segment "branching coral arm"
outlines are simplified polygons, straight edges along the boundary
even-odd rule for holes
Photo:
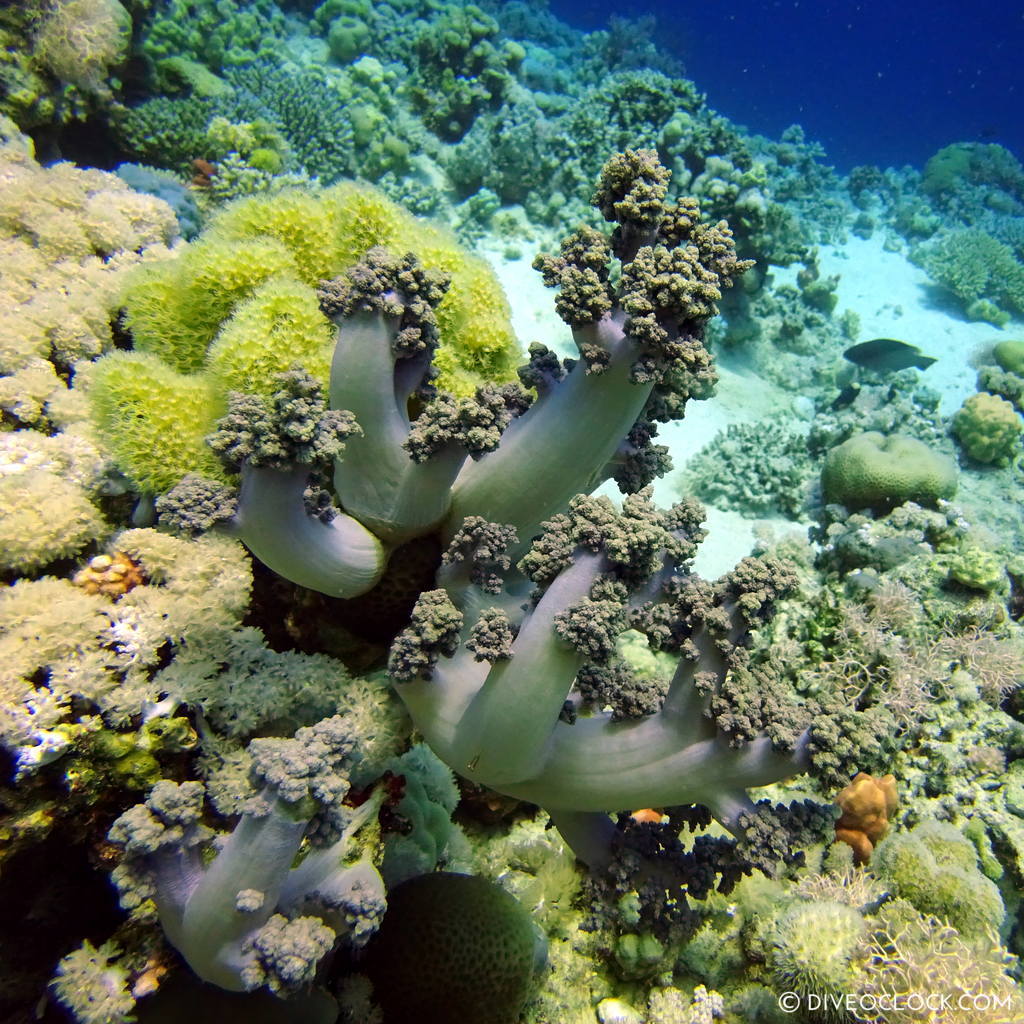
[[[337,326],[338,334],[331,367],[330,407],[351,411],[363,432],[350,441],[334,468],[334,486],[345,509],[387,541],[397,543],[428,531],[445,515],[450,500],[449,490],[466,452],[454,449],[426,462],[415,462],[405,447],[411,425],[408,406],[413,395],[429,386],[431,357],[439,342],[434,309],[446,291],[448,279],[421,267],[411,253],[399,258],[377,247],[342,276],[322,283],[318,292],[321,308]]]
[[[371,589],[380,578],[386,563],[386,551],[379,540],[351,517],[341,515],[330,501],[316,509],[307,500],[307,489],[312,475],[339,455],[348,439],[359,434],[359,427],[349,413],[327,409],[319,384],[299,367],[277,375],[278,389],[268,399],[256,394],[230,393],[227,412],[207,442],[229,470],[241,474],[242,484],[233,522],[236,532],[257,557],[277,573],[297,583],[337,597],[352,597]]]
[[[564,610],[587,598],[602,569],[602,558],[592,555],[580,558],[556,579],[525,618],[507,656],[494,664],[462,717],[452,754],[453,762],[465,776],[496,787],[523,777],[545,761],[553,729],[584,657],[572,644],[555,636],[557,619]]]
[[[652,387],[634,384],[631,380],[635,351],[622,333],[621,320],[608,316],[588,330],[610,357],[604,372],[592,375],[582,361],[508,427],[497,450],[464,466],[454,485],[450,523],[459,524],[466,515],[477,514],[491,521],[514,524],[525,545],[538,530],[540,523],[565,505],[574,494],[589,492],[600,480],[596,476],[611,460],[621,442],[643,410]]]
[[[668,464],[664,452],[649,445],[651,420],[679,417],[690,391],[707,392],[714,378],[710,357],[701,341],[705,323],[717,313],[716,299],[751,263],[735,259],[735,249],[726,224],[702,225],[696,204],[664,205],[668,176],[652,150],[626,151],[607,163],[592,202],[617,226],[610,242],[593,228],[580,227],[563,242],[559,256],[540,256],[535,262],[547,285],[557,288],[556,309],[571,329],[581,358],[564,374],[546,350],[534,348],[530,365],[520,372],[525,383],[538,389],[537,402],[509,426],[498,450],[463,468],[455,483],[450,530],[470,513],[515,526],[524,547],[537,532],[541,522],[563,506],[574,493],[586,493],[612,474],[626,485],[642,486]],[[613,254],[622,262],[621,283],[613,288],[610,273]]]
[[[261,562],[278,574],[300,585],[334,597],[355,597],[370,590],[379,580],[386,562],[386,552],[378,538],[352,517],[339,513],[326,520],[310,514],[304,500],[309,474],[308,467],[300,466],[289,469],[278,469],[245,465],[242,470],[242,483],[234,526],[238,536]]]

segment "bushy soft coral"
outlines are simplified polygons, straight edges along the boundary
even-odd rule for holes
[[[81,1024],[111,1024],[130,1020],[135,1001],[129,990],[129,977],[127,971],[116,962],[121,951],[114,942],[106,942],[96,948],[87,939],[81,946],[61,959],[51,986],[56,999],[70,1010]]]
[[[146,257],[162,256],[178,232],[172,209],[158,199],[136,193],[117,177],[98,170],[81,170],[66,162],[42,169],[33,158],[31,145],[11,130],[0,151],[0,271],[3,287],[0,297],[0,373],[10,375],[33,365],[35,360],[48,359],[64,371],[82,358],[94,358],[112,345],[111,318],[117,307],[122,270]],[[8,121],[0,130],[12,129]]]
[[[106,89],[104,79],[111,69],[126,57],[132,20],[127,10],[116,0],[49,0],[34,39],[37,59],[59,79],[95,93]]]
[[[314,338],[315,368],[330,359],[328,391],[296,368],[274,376],[260,349],[233,365],[230,322],[208,348],[209,383],[239,389],[210,444],[243,481],[233,527],[263,562],[284,576],[330,594],[350,597],[373,587],[390,552],[406,540],[435,533],[451,544],[433,589],[424,592],[391,652],[390,670],[417,726],[440,757],[468,778],[549,807],[579,853],[603,862],[613,827],[604,810],[702,802],[735,831],[756,818],[744,790],[805,768],[810,735],[819,753],[840,741],[848,714],[790,705],[767,667],[748,672],[743,650],[749,632],[796,583],[791,569],[774,559],[746,560],[714,586],[697,579],[687,566],[700,536],[701,509],[691,501],[661,513],[641,493],[628,497],[620,513],[607,501],[572,496],[612,476],[635,492],[666,466],[651,443],[654,423],[679,417],[688,397],[707,394],[715,375],[701,336],[723,291],[749,264],[737,259],[726,224],[705,224],[693,200],[666,201],[669,176],[651,150],[618,154],[605,166],[593,202],[616,227],[610,239],[588,228],[572,234],[557,255],[536,261],[579,348],[580,360],[563,363],[538,345],[520,375],[537,397],[518,387],[482,387],[473,400],[430,391],[431,359],[454,325],[446,306],[462,266],[427,231],[407,242],[423,259],[366,246],[366,241],[406,242],[401,229],[380,237],[379,198],[359,190],[327,193],[349,234],[341,236],[358,263],[320,286],[317,298],[337,340]],[[280,203],[248,203],[227,212],[223,225],[185,256],[183,285],[207,305],[191,312],[194,337],[146,333],[144,325],[168,312],[140,296],[133,318],[141,347],[154,349],[184,369],[198,359],[234,293],[213,288],[213,247],[255,245],[250,223],[261,226],[260,246],[279,254],[302,280],[315,280],[339,256],[330,222],[296,234],[316,202],[295,193]],[[685,654],[666,692],[640,694],[616,652],[616,638],[631,627],[646,633],[653,646]],[[572,684],[581,671],[615,712],[577,717]],[[306,487],[314,468],[321,474],[313,494]],[[617,283],[609,271],[613,257],[622,265]],[[765,819],[754,832],[780,832]]]
[[[378,807],[372,801],[354,809],[342,803],[349,790],[349,764],[358,761],[357,736],[350,721],[338,715],[298,732],[294,739],[259,739],[250,744],[255,792],[233,832],[221,842],[213,860],[205,863],[201,852],[215,836],[203,823],[203,784],[193,782],[178,784],[163,780],[154,787],[146,802],[128,810],[113,823],[109,839],[124,849],[124,858],[114,874],[125,908],[141,912],[152,898],[167,936],[201,978],[237,992],[265,986],[284,994],[311,982],[319,962],[343,935],[355,948],[364,945],[384,914],[384,889],[379,875],[367,860],[348,863],[354,835]],[[305,838],[314,846],[296,868],[292,866]]]
[[[289,371],[295,362],[322,384],[328,380],[336,330],[318,304],[316,285],[354,263],[376,244],[418,248],[431,271],[448,273],[452,281],[435,314],[444,334],[442,381],[463,394],[485,380],[507,378],[515,349],[507,304],[492,274],[481,261],[461,251],[443,230],[420,224],[372,190],[344,184],[321,195],[292,190],[274,196],[245,199],[222,211],[199,240],[173,260],[140,270],[126,289],[126,321],[135,339],[136,352],[116,353],[96,367],[91,390],[98,427],[127,473],[148,492],[167,490],[190,470],[217,477],[220,470],[203,441],[227,407],[229,391],[257,392],[269,397],[278,389],[275,374]],[[338,368],[334,378],[339,387],[344,369]]]

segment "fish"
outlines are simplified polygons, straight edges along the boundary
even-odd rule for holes
[[[893,372],[911,367],[925,370],[937,360],[921,352],[917,347],[898,340],[887,338],[878,338],[856,344],[842,353],[846,359],[867,369],[882,372]]]
[[[831,409],[835,410],[850,405],[855,400],[861,389],[861,385],[855,382],[845,386],[836,398],[831,404]]]

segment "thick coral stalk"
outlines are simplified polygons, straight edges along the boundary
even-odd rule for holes
[[[580,346],[592,341],[610,354],[609,365],[600,373],[590,373],[581,359],[566,377],[541,395],[531,408],[509,425],[497,450],[465,465],[454,484],[449,530],[456,529],[466,515],[478,515],[490,521],[515,525],[524,548],[539,531],[540,523],[565,506],[573,495],[591,491],[624,438],[641,414],[653,388],[630,380],[637,349],[623,336],[621,312],[574,331]]]
[[[446,516],[451,500],[450,488],[467,454],[455,446],[418,464],[403,447],[411,427],[407,405],[412,391],[421,381],[426,366],[421,360],[403,360],[396,365],[392,347],[398,330],[398,319],[376,311],[355,313],[341,321],[331,369],[330,407],[350,411],[362,429],[362,435],[347,440],[344,456],[335,463],[334,487],[345,510],[389,543],[397,544],[430,531]]]
[[[352,517],[340,513],[326,522],[308,513],[303,499],[310,471],[305,465],[283,470],[246,464],[242,470],[242,484],[235,527],[239,536],[256,557],[274,571],[298,584],[335,597],[355,597],[370,590],[380,579],[386,563],[386,552],[380,540]]]
[[[275,911],[282,884],[298,852],[308,824],[308,818],[297,818],[280,804],[261,816],[245,815],[205,872],[189,897],[182,920],[180,941],[175,943],[196,973],[205,980],[229,990],[242,991],[245,987],[241,978],[250,958],[244,950],[245,939],[267,922]],[[258,893],[260,902],[257,907],[240,908],[238,899],[243,892]]]

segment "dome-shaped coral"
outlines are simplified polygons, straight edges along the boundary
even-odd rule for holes
[[[384,1009],[387,1024],[416,1021],[420,1024],[514,1024],[529,994],[534,973],[545,958],[545,944],[539,940],[528,913],[511,894],[483,877],[448,873],[434,873],[415,877],[389,891],[387,911],[380,929],[368,948],[369,972],[375,984],[375,997]]]
[[[982,391],[969,397],[953,418],[953,431],[970,457],[978,462],[1005,466],[1019,449],[1019,436],[1024,427],[1012,404],[999,396]]]
[[[822,473],[822,489],[826,501],[855,509],[886,510],[909,501],[932,507],[938,500],[952,498],[957,486],[957,471],[954,461],[915,438],[899,434],[887,435],[872,431],[853,436],[828,453]]]

